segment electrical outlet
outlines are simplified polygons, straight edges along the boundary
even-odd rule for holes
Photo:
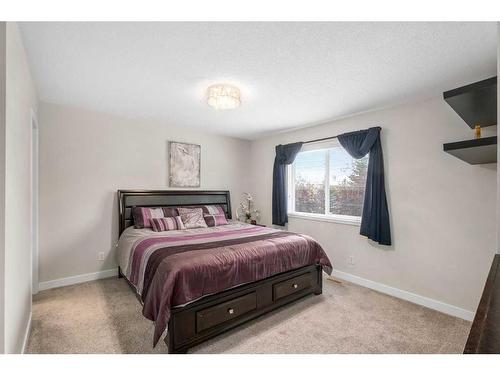
[[[104,252],[99,252],[98,255],[98,260],[100,261],[104,261]]]
[[[355,264],[354,259],[354,258],[352,255],[348,257],[348,264],[353,265]]]

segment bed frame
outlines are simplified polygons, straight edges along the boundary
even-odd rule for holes
[[[246,284],[215,294],[204,297],[183,307],[176,307],[172,309],[165,340],[169,353],[187,353],[188,349],[231,329],[312,293],[318,295],[322,293],[322,267],[318,265],[312,265],[279,274],[262,280]],[[173,190],[118,190],[119,222],[119,235],[128,227],[134,225],[131,211],[134,206],[148,207],[171,206],[192,206],[212,204],[218,204],[223,207],[228,218],[232,217],[229,191]],[[119,277],[123,277],[122,270],[118,269]]]

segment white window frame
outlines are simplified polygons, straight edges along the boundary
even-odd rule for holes
[[[358,226],[361,224],[361,217],[356,216],[333,214],[330,211],[330,152],[329,150],[334,147],[334,143],[330,141],[330,146],[318,147],[317,150],[327,150],[329,151],[325,154],[325,167],[326,171],[325,176],[325,214],[297,212],[295,210],[295,162],[287,166],[287,178],[288,200],[288,216],[293,218],[337,223]],[[335,144],[339,144],[337,140]]]

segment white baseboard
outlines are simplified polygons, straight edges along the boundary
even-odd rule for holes
[[[21,350],[21,353],[24,354],[26,349],[29,338],[31,332],[32,322],[32,313],[30,312],[29,318],[26,329],[25,333]]]
[[[86,282],[111,277],[119,275],[118,274],[117,268],[107,270],[85,274],[52,280],[39,283],[39,291],[65,286]]]
[[[406,291],[402,290],[383,284],[359,277],[342,271],[334,270],[332,276],[347,281],[375,290],[382,293],[408,301],[431,309],[439,311],[448,315],[454,316],[465,320],[472,321],[474,318],[475,313],[452,305]]]
[[[458,317],[465,320],[472,321],[474,317],[475,313],[455,306],[410,292],[399,289],[380,283],[373,281],[341,271],[333,270],[334,277],[375,290],[382,293],[433,309],[452,316]],[[70,285],[106,278],[117,276],[117,269],[113,268],[108,270],[68,277],[39,283],[39,291]],[[30,317],[30,327],[31,325],[31,315]]]

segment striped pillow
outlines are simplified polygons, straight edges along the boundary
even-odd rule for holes
[[[158,232],[176,230],[181,230],[186,229],[179,215],[174,217],[154,218],[150,219],[150,223],[153,230],[154,231]]]
[[[220,205],[204,205],[206,206],[201,206],[202,209],[204,214],[213,215],[224,215],[225,217],[225,212],[222,206]]]
[[[210,227],[211,227],[223,225],[227,225],[228,223],[225,214],[214,214],[212,215],[208,214],[204,214],[204,219],[209,228]]]
[[[150,219],[157,218],[162,218],[165,216],[164,212],[162,208],[135,207],[132,207],[132,215],[134,219],[135,228],[151,228]]]
[[[143,207],[132,207],[132,214],[134,221],[135,228],[151,228],[150,219],[155,218],[171,217],[178,216],[178,212],[175,208],[167,207],[159,207],[155,208]]]
[[[162,209],[164,213],[164,217],[172,217],[179,216],[177,209],[173,207],[162,207]]]

